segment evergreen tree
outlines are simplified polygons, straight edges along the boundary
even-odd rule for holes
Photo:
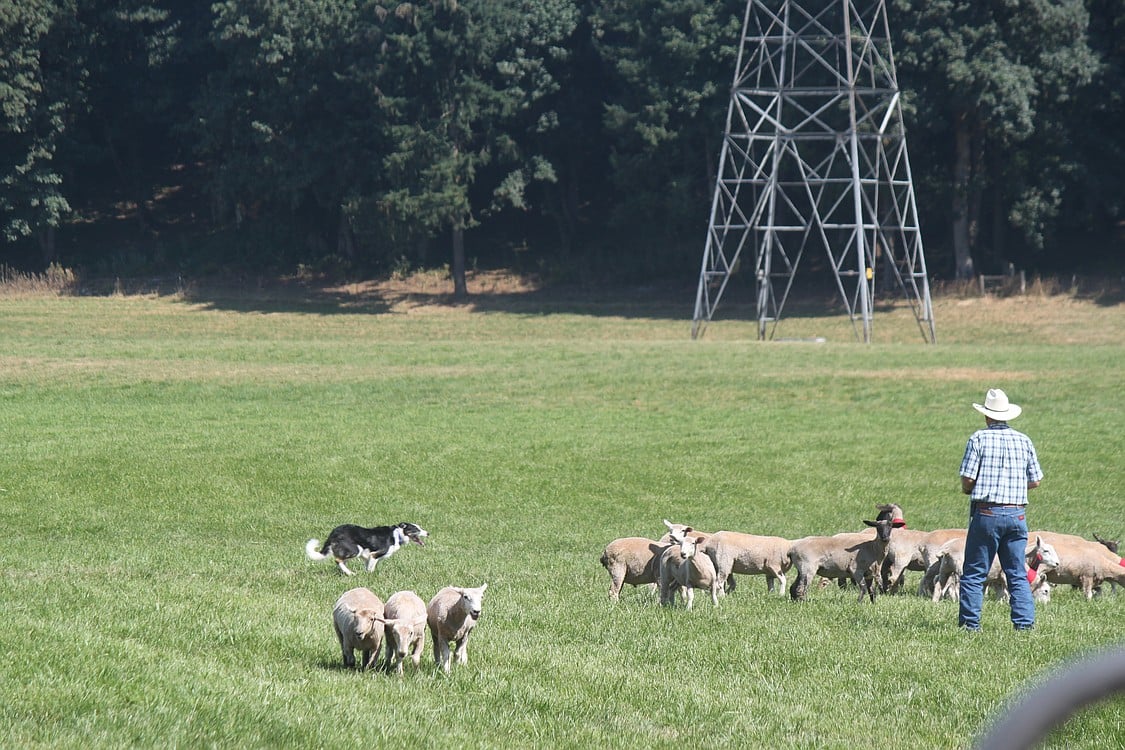
[[[479,211],[496,210],[505,205],[524,209],[529,183],[555,180],[553,165],[533,149],[531,134],[552,128],[555,117],[540,105],[557,87],[551,64],[567,54],[561,45],[574,32],[578,11],[570,0],[434,0],[388,16],[388,74],[386,78],[388,106],[392,111],[391,150],[381,163],[392,186],[377,199],[382,212],[431,234],[447,230],[451,239],[454,294],[459,298],[466,296],[464,232],[479,221]]]
[[[44,263],[54,262],[54,229],[71,209],[62,191],[61,169],[54,161],[66,124],[67,116],[78,95],[72,71],[53,53],[66,30],[65,8],[47,0],[0,1],[0,180],[0,227],[6,240],[12,242],[34,235],[39,239]]]
[[[903,88],[912,91],[925,123],[931,114],[949,128],[951,227],[955,274],[961,279],[974,276],[974,254],[982,242],[982,214],[986,197],[993,199],[994,239],[1010,222],[1033,243],[1040,241],[1059,200],[1058,184],[1042,166],[1058,154],[1028,151],[1027,146],[1036,132],[1050,133],[1048,103],[1068,101],[1072,90],[1089,82],[1098,65],[1087,43],[1088,14],[1080,0],[898,0],[894,23],[903,40],[895,45]],[[1013,153],[1028,157],[1015,162]]]

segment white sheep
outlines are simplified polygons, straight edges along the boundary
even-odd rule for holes
[[[1046,602],[1050,600],[1050,586],[1046,575],[1059,566],[1061,561],[1055,548],[1043,540],[1041,535],[1036,535],[1034,545],[1029,541],[1025,554],[1025,572],[1034,600],[1038,602]],[[998,558],[994,559],[985,583],[1001,602],[1010,601],[1010,594]]]
[[[859,601],[862,602],[866,593],[874,603],[878,588],[875,577],[885,556],[887,544],[893,529],[900,528],[905,524],[900,517],[893,520],[883,519],[875,521],[864,520],[864,524],[875,529],[874,537],[867,533],[838,534],[834,536],[812,536],[797,540],[790,546],[789,557],[797,578],[789,589],[792,600],[802,600],[806,598],[809,581],[817,575],[830,579],[851,578],[859,588]]]
[[[451,647],[458,664],[464,665],[468,663],[467,646],[470,635],[481,617],[482,600],[488,583],[476,588],[444,587],[431,599],[427,608],[427,619],[431,634],[436,665],[445,672],[449,672],[451,667]]]
[[[777,583],[778,589],[783,595],[786,587],[786,574],[791,564],[788,553],[793,541],[781,537],[756,535],[730,531],[717,531],[700,545],[700,550],[712,560],[719,581],[727,581],[733,574],[766,575],[768,591],[773,592]]]
[[[618,601],[622,585],[646,586],[652,591],[656,590],[659,580],[659,567],[661,555],[673,544],[672,534],[677,532],[694,531],[691,527],[680,524],[673,524],[666,519],[662,521],[668,530],[660,539],[655,540],[644,537],[626,537],[613,540],[606,546],[600,559],[601,563],[611,577],[611,584],[609,594],[610,601]],[[710,536],[704,532],[694,532],[701,536]]]
[[[960,581],[963,571],[965,552],[965,538],[953,538],[942,547],[934,564],[934,583],[931,595],[932,601],[937,602],[943,597],[958,601],[960,597]],[[1029,541],[1026,549],[1025,570],[1033,572],[1027,573],[1033,597],[1040,602],[1049,601],[1050,591],[1047,574],[1060,564],[1060,558],[1055,548],[1043,540],[1040,535],[1035,535],[1035,543]],[[1002,602],[1008,599],[1006,583],[998,558],[994,557],[985,584]]]
[[[710,591],[713,605],[717,606],[721,579],[717,576],[714,564],[708,556],[699,551],[699,545],[706,537],[693,535],[689,529],[685,532],[672,532],[673,539],[678,542],[665,551],[660,560],[660,595],[661,604],[670,605],[675,597],[675,588],[679,588],[687,609],[691,610],[693,606],[695,588],[704,588]]]
[[[358,587],[345,592],[336,602],[333,612],[333,625],[340,644],[344,666],[355,667],[354,650],[362,651],[361,669],[367,669],[377,659],[382,643],[384,632],[382,621],[385,606],[382,600],[367,588]]]
[[[918,592],[920,596],[931,597],[937,585],[940,572],[942,555],[947,546],[963,545],[966,537],[966,529],[944,529],[928,532],[925,541],[920,547],[920,551],[924,573],[919,585]]]
[[[885,592],[895,592],[901,588],[906,571],[926,572],[933,562],[942,546],[951,539],[964,538],[966,534],[966,529],[943,529],[926,531],[904,528],[895,532],[888,545],[887,554],[882,567],[882,585]]]
[[[1087,599],[1091,599],[1102,582],[1110,582],[1125,586],[1125,562],[1117,554],[1098,542],[1090,541],[1080,536],[1042,531],[1037,533],[1054,546],[1060,557],[1060,565],[1047,573],[1047,580],[1053,584],[1068,584],[1080,588]]]
[[[608,597],[613,601],[618,601],[621,589],[625,583],[633,586],[648,585],[653,586],[658,582],[660,557],[670,544],[642,537],[627,537],[614,540],[605,547],[600,562],[610,575],[611,583]]]
[[[383,621],[385,633],[385,667],[402,675],[404,660],[409,657],[417,669],[423,649],[427,622],[427,610],[425,602],[413,591],[401,591],[394,594],[385,602]]]

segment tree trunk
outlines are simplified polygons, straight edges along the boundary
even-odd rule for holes
[[[45,266],[49,266],[58,260],[56,241],[56,229],[52,226],[45,226],[37,230],[37,239]]]
[[[355,259],[355,246],[354,235],[351,228],[350,222],[345,212],[341,210],[338,230],[337,243],[337,253],[352,263]]]
[[[454,300],[464,301],[468,295],[466,281],[464,242],[464,223],[463,219],[456,219],[452,231],[452,249],[453,253],[452,266],[452,274],[454,285]]]
[[[970,206],[970,191],[972,156],[972,129],[968,112],[957,112],[954,119],[955,139],[955,157],[953,174],[952,207],[953,222],[952,233],[956,279],[971,279],[975,273],[971,251],[970,224],[969,210]]]
[[[974,264],[974,270],[978,273],[986,273],[988,256],[987,248],[982,248],[982,205],[988,172],[985,162],[985,134],[979,124],[970,133],[971,170],[968,186],[969,250],[977,259],[983,259],[980,265]]]

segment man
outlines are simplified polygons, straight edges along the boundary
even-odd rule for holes
[[[1026,575],[1025,560],[1028,531],[1026,516],[1029,490],[1039,485],[1043,475],[1032,441],[1024,434],[1009,427],[1008,422],[1021,414],[1021,407],[1011,403],[1003,390],[990,388],[983,405],[974,403],[973,407],[985,416],[986,428],[975,432],[968,440],[960,470],[963,492],[971,498],[963,571],[960,586],[959,626],[971,631],[979,631],[985,579],[997,554],[1008,584],[1011,604],[1011,619],[1016,630],[1032,629],[1035,617],[1034,602]]]

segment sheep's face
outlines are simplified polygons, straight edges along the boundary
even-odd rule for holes
[[[461,596],[460,605],[465,612],[474,620],[478,620],[481,615],[483,595],[487,587],[487,583],[477,588],[463,588],[458,590]]]
[[[357,638],[364,639],[370,635],[375,626],[381,624],[381,618],[375,610],[371,609],[360,609],[355,612],[355,634]]]
[[[386,620],[387,631],[387,635],[390,639],[397,657],[402,658],[407,654],[413,634],[413,630],[409,621],[402,619]]]
[[[880,519],[876,521],[864,520],[864,524],[875,528],[878,540],[884,541],[888,541],[893,528],[900,528],[906,525],[902,519],[896,519],[890,520],[884,519]]]
[[[1031,557],[1034,567],[1042,567],[1057,568],[1060,564],[1060,560],[1056,550],[1049,544],[1043,541],[1040,537],[1036,537],[1036,544],[1033,549]]]
[[[700,539],[684,536],[679,543],[682,556],[686,559],[690,559],[695,556]]]

